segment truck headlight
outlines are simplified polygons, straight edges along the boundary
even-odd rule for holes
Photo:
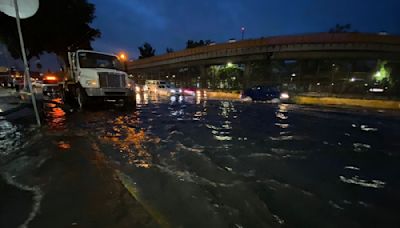
[[[97,86],[97,81],[95,80],[86,80],[86,85],[89,86],[93,86],[91,87]]]

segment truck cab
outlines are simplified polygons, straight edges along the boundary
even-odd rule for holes
[[[134,103],[135,87],[134,81],[129,78],[126,72],[122,72],[122,65],[117,56],[110,54],[86,50],[77,50],[79,51],[67,53],[70,67],[67,82],[67,90],[72,93],[81,107],[86,105],[91,102],[96,101],[114,101],[123,100],[125,104],[130,104]]]

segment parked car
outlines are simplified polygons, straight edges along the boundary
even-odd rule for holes
[[[290,95],[286,92],[281,92],[277,86],[259,85],[251,88],[247,89],[242,93],[241,98],[244,99],[249,99],[249,98],[253,101],[268,101],[276,103],[282,101],[288,100]]]

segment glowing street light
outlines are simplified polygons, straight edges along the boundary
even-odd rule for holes
[[[127,72],[127,67],[128,55],[126,53],[122,52],[120,52],[118,56],[118,58],[119,58],[122,63],[123,61],[124,67],[124,71]]]
[[[122,52],[118,55],[121,61],[126,61],[127,59],[127,54],[126,54]]]

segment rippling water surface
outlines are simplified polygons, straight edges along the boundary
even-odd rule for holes
[[[265,227],[269,225],[291,227],[394,227],[399,224],[398,215],[400,208],[399,160],[400,146],[400,123],[398,118],[374,114],[315,109],[283,104],[277,105],[205,100],[193,97],[173,97],[160,100],[146,95],[137,95],[137,109],[132,111],[111,110],[83,111],[71,117],[67,124],[78,129],[85,129],[100,142],[101,148],[118,172],[119,177],[137,200],[163,225],[194,227]],[[66,120],[62,110],[53,110],[48,118],[56,119],[49,125],[54,129],[64,128]],[[15,134],[12,126],[2,123],[1,127],[6,128],[10,135]]]

